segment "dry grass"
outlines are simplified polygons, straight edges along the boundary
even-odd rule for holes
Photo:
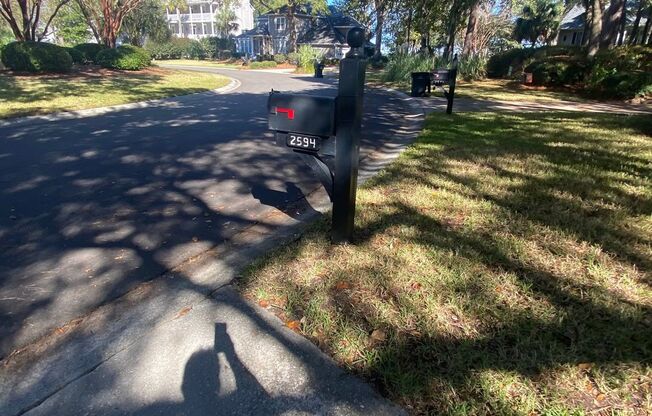
[[[240,284],[244,294],[264,306],[281,311],[278,315],[330,354],[343,366],[373,381],[383,393],[416,414],[476,415],[562,415],[599,414],[652,415],[652,120],[645,116],[586,115],[562,113],[530,114],[460,113],[453,116],[431,115],[418,142],[404,153],[397,162],[359,191],[355,245],[330,246],[327,220],[318,223],[298,241],[280,249],[249,269]]]
[[[92,108],[201,92],[225,86],[230,81],[225,77],[212,74],[154,68],[137,72],[127,71],[116,71],[85,67],[69,74],[17,75],[6,72],[0,74],[0,118],[12,117]]]

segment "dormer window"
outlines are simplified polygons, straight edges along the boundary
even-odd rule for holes
[[[275,18],[274,19],[274,25],[276,29],[277,32],[281,32],[286,30],[286,18],[284,17],[277,17]]]

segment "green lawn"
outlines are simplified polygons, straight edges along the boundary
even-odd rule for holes
[[[0,118],[12,117],[72,110],[78,110],[174,96],[206,91],[224,86],[229,83],[228,78],[212,74],[175,70],[151,69],[146,71],[134,72],[99,71],[88,70],[62,75],[39,75],[15,76],[0,72]]]
[[[239,285],[245,296],[274,311],[291,327],[304,334],[343,366],[375,383],[380,391],[415,414],[470,415],[585,415],[597,414],[652,415],[652,117],[594,114],[548,113],[536,114],[463,113],[430,115],[420,138],[389,168],[359,189],[355,244],[330,246],[327,220],[320,221],[295,242],[279,249],[247,270]]]
[[[242,65],[235,64],[231,64],[223,62],[212,61],[202,60],[180,59],[173,60],[158,60],[154,61],[155,64],[164,65],[194,66],[216,67],[219,68],[240,68]]]

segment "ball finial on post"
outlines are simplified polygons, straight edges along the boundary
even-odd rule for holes
[[[347,43],[351,48],[345,57],[354,58],[362,58],[363,54],[361,48],[365,42],[365,33],[363,29],[358,27],[354,27],[349,30],[346,37]]]
[[[355,48],[359,48],[364,44],[365,40],[365,34],[363,29],[358,27],[354,27],[349,30],[347,34],[347,42],[350,47]]]

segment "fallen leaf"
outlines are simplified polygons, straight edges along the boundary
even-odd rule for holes
[[[387,336],[385,332],[383,330],[377,329],[372,332],[370,336],[373,341],[377,342],[381,342],[385,341]]]
[[[258,303],[260,307],[265,308],[267,308],[269,306],[269,302],[267,300],[261,299]]]
[[[184,308],[180,310],[178,314],[176,315],[174,319],[177,319],[181,317],[186,315],[188,312],[192,310],[192,307],[184,307]]]
[[[335,287],[338,290],[342,290],[349,289],[351,288],[351,284],[347,282],[341,281],[342,282],[338,282]]]
[[[300,326],[300,321],[296,320],[291,320],[293,321],[288,321],[286,324],[287,327],[295,331],[298,331]]]
[[[592,364],[590,363],[581,363],[577,366],[582,370],[589,370],[592,366]]]
[[[602,393],[601,393],[596,396],[596,400],[600,402],[604,401],[606,399],[606,395]]]
[[[422,287],[422,285],[418,282],[414,282],[411,284],[411,288],[416,291],[421,289]]]

